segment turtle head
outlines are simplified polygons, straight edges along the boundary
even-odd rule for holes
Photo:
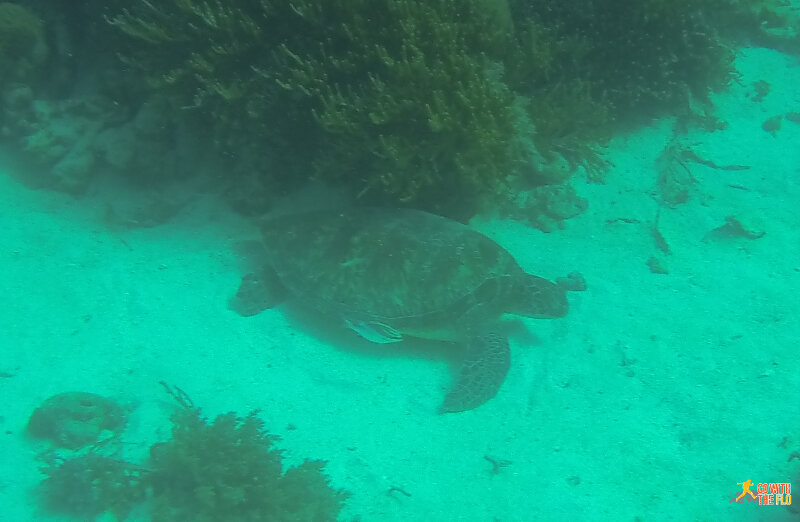
[[[540,277],[527,274],[516,288],[514,303],[507,312],[534,318],[556,318],[566,316],[569,306],[566,296],[566,291],[562,286]]]

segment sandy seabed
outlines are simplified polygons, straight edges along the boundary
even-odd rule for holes
[[[256,234],[251,225],[201,198],[165,226],[123,231],[107,229],[91,201],[27,189],[8,175],[0,176],[0,377],[2,443],[0,463],[0,519],[11,522],[49,519],[35,509],[34,485],[42,478],[36,456],[43,448],[23,436],[28,416],[45,398],[63,391],[88,391],[114,398],[133,407],[125,439],[131,459],[143,458],[150,443],[169,437],[170,400],[158,383],[163,380],[184,389],[207,415],[258,410],[292,465],[306,458],[325,459],[333,485],[351,491],[341,521],[492,521],[569,520],[784,521],[798,517],[785,507],[729,503],[740,482],[789,482],[800,476],[800,460],[788,460],[800,447],[798,343],[800,324],[800,124],[786,120],[774,136],[760,126],[773,115],[800,111],[800,67],[795,59],[764,49],[743,49],[737,62],[741,77],[715,99],[717,114],[729,126],[713,133],[694,131],[682,139],[697,155],[718,164],[750,167],[731,171],[693,162],[688,166],[697,181],[686,204],[661,210],[658,228],[673,253],[658,251],[651,233],[656,213],[657,159],[671,139],[671,120],[613,140],[606,155],[613,165],[603,185],[576,182],[577,191],[591,202],[589,210],[549,235],[517,223],[486,216],[471,224],[507,248],[526,270],[551,279],[579,270],[588,282],[588,291],[570,294],[571,310],[566,318],[549,321],[518,319],[511,372],[496,398],[474,411],[440,416],[435,412],[453,377],[447,360],[368,345],[344,329],[332,336],[306,328],[281,307],[250,318],[239,317],[225,306],[242,274],[232,244]],[[725,224],[730,215],[766,233],[758,239],[719,237],[709,232]],[[755,80],[768,80],[772,90],[761,103],[748,96]],[[657,256],[669,274],[652,273],[646,261]],[[496,474],[486,457],[510,462]],[[398,487],[410,495],[388,493]]]

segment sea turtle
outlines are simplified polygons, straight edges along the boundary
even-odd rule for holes
[[[231,299],[231,308],[243,315],[252,315],[292,297],[314,310],[340,317],[348,326],[367,339],[376,342],[396,342],[407,336],[455,342],[462,347],[463,360],[456,381],[440,408],[440,412],[455,412],[475,408],[495,396],[510,366],[509,340],[496,329],[501,315],[509,313],[531,317],[552,318],[564,316],[568,309],[565,287],[525,272],[508,252],[492,240],[461,223],[418,210],[389,208],[349,208],[287,215],[266,220],[261,228],[266,259],[263,269],[245,276],[237,294]]]

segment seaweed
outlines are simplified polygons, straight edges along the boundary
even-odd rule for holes
[[[718,29],[704,0],[593,0],[577,3],[536,0],[532,2],[512,1],[516,14],[534,28],[545,28],[550,33],[542,45],[550,46],[553,66],[549,74],[549,85],[581,83],[587,85],[589,98],[610,110],[612,120],[643,121],[684,105],[690,96],[705,99],[709,92],[723,88],[732,75],[733,50],[721,40]]]
[[[734,74],[735,45],[751,42],[789,50],[797,48],[796,15],[775,0],[589,0],[580,3],[549,0],[416,1],[410,0],[296,0],[290,3],[273,0],[168,0],[158,3],[138,0],[123,7],[112,7],[107,20],[127,38],[119,54],[125,63],[148,79],[151,97],[167,97],[177,119],[194,122],[230,163],[224,191],[243,213],[263,213],[278,196],[316,179],[343,189],[361,203],[417,207],[463,220],[493,199],[514,200],[510,185],[527,183],[527,188],[563,182],[583,166],[590,181],[602,181],[607,166],[599,149],[614,132],[670,113],[717,128],[719,122],[711,116],[711,93],[725,89]]]
[[[285,469],[282,452],[274,447],[277,437],[268,433],[256,410],[243,418],[232,412],[220,415],[209,421],[182,390],[162,384],[179,405],[171,417],[171,439],[151,445],[149,459],[140,465],[119,458],[99,455],[93,450],[73,458],[65,458],[50,451],[39,456],[49,464],[43,470],[46,476],[39,489],[41,506],[48,512],[91,521],[107,512],[118,520],[125,520],[134,509],[145,508],[153,522],[184,521],[203,522],[288,521],[321,522],[335,520],[349,494],[343,490],[331,488],[324,471],[324,461],[308,460],[297,466]]]
[[[152,520],[156,522],[192,520],[197,522],[226,520],[231,521],[321,521],[334,520],[347,494],[330,487],[323,473],[323,461],[308,461],[283,473],[281,452],[272,446],[276,438],[265,431],[256,411],[243,418],[231,413],[220,415],[209,423],[196,408],[182,408],[173,415],[172,440],[151,447],[150,472],[147,479],[153,494]]]
[[[123,56],[126,63],[146,72],[153,89],[173,99],[173,106],[189,117],[207,115],[206,125],[221,149],[235,152],[237,158],[258,158],[262,197],[316,178],[345,187],[364,201],[414,205],[436,210],[434,206],[452,207],[459,199],[472,207],[482,191],[491,191],[515,168],[520,152],[514,137],[517,114],[512,107],[514,95],[502,80],[502,54],[510,40],[502,9],[451,0],[438,0],[422,3],[409,0],[349,1],[299,0],[290,4],[270,1],[228,3],[173,0],[155,6],[139,1],[108,20],[132,39]]]
[[[133,509],[146,499],[146,471],[130,462],[91,453],[62,460],[42,470],[47,476],[40,485],[38,492],[45,512],[65,516],[80,520],[93,520],[108,512],[117,520],[125,520]]]

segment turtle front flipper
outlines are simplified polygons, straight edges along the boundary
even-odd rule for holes
[[[490,333],[470,338],[466,348],[466,355],[459,370],[458,376],[453,387],[445,398],[443,403],[439,409],[439,413],[459,412],[476,408],[495,396],[505,378],[510,366],[510,352],[508,339],[498,334]]]
[[[288,291],[281,282],[275,271],[270,268],[265,268],[257,272],[247,274],[243,277],[238,291],[229,301],[229,308],[244,317],[255,315],[262,311],[273,307],[284,301],[288,296]]]
[[[367,340],[375,343],[382,344],[398,342],[403,340],[402,334],[395,329],[388,325],[380,322],[368,321],[352,321],[345,319],[346,326],[351,329]]]

